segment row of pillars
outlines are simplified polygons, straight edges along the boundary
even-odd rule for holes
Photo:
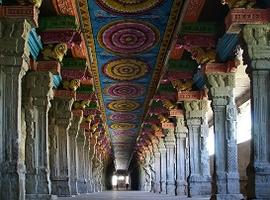
[[[212,178],[210,174],[209,157],[206,146],[206,140],[208,136],[208,119],[207,121],[208,100],[203,99],[199,100],[183,100],[185,115],[176,118],[175,129],[163,129],[165,137],[159,137],[151,138],[151,142],[144,149],[140,159],[141,173],[142,171],[141,189],[164,194],[177,195],[182,195],[191,197],[198,196],[211,196],[211,199],[223,199],[221,200],[233,199],[238,200],[243,198],[240,189],[237,154],[236,131],[237,108],[235,102],[234,92],[235,84],[235,72],[210,72],[206,74],[213,113],[214,137],[215,150],[214,161],[214,169]],[[243,37],[245,41],[244,49],[247,57],[247,63],[250,70],[251,86],[251,102],[252,122],[245,123],[252,123],[251,155],[249,165],[247,169],[248,183],[246,191],[249,199],[270,199],[270,164],[269,103],[270,101],[268,91],[270,79],[270,24],[265,25],[246,25],[243,30]]]
[[[96,192],[104,190],[105,184],[105,179],[104,172],[106,165],[104,158],[102,146],[97,140],[98,135],[79,127],[83,116],[83,111],[74,112],[71,110],[74,97],[67,98],[57,94],[57,91],[53,91],[53,75],[49,72],[27,71],[30,67],[29,51],[27,43],[27,36],[31,28],[30,24],[26,20],[20,19],[5,19],[0,21],[0,114],[0,199],[7,200],[23,200],[27,199],[32,200],[45,200],[54,199],[58,196],[69,196],[84,193]]]

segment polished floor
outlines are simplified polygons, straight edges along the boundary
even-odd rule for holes
[[[107,192],[96,193],[85,195],[81,195],[74,197],[57,198],[60,200],[183,200],[187,199],[192,200],[206,200],[210,198],[188,198],[176,196],[163,195],[146,192],[134,191],[105,191]]]

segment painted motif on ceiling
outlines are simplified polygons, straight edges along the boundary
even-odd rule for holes
[[[92,35],[88,39],[94,57],[92,65],[92,70],[97,88],[98,95],[101,99],[101,106],[106,117],[109,132],[111,136],[127,136],[122,139],[129,138],[126,142],[131,144],[131,137],[135,141],[141,125],[145,107],[149,104],[151,93],[156,88],[161,70],[165,59],[166,53],[182,4],[182,0],[88,0],[88,7],[90,18]],[[120,157],[129,159],[131,150],[126,153],[122,152]],[[119,142],[117,139],[113,141],[113,146]],[[117,161],[117,153],[115,156]]]

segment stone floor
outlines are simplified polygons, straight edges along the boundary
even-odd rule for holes
[[[210,198],[190,198],[175,196],[163,195],[146,192],[136,191],[105,191],[107,192],[96,193],[85,195],[81,195],[74,197],[66,197],[58,198],[58,200],[186,200],[184,199],[193,200],[207,200]]]

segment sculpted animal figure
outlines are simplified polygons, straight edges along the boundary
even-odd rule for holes
[[[76,91],[80,86],[80,80],[78,79],[74,79],[69,81],[68,80],[64,80],[63,83],[63,88],[67,90],[69,90]]]
[[[42,3],[42,0],[17,0],[18,4],[21,5],[26,5],[31,4],[38,8],[40,8]]]
[[[255,0],[221,0],[221,2],[224,6],[226,4],[228,5],[230,9],[237,8],[253,8],[255,6],[256,2]]]
[[[181,91],[190,91],[192,90],[193,80],[186,80],[188,81],[180,80],[172,80],[171,82],[174,88],[178,89],[176,90],[180,92]]]
[[[165,108],[169,110],[171,110],[175,108],[177,106],[175,105],[169,100],[164,99],[163,101],[162,99],[162,103]]]
[[[76,109],[85,109],[88,105],[89,107],[90,101],[91,100],[81,100],[83,101],[78,101],[74,102],[73,108],[74,107]]]
[[[205,49],[198,47],[196,47],[191,49],[192,58],[197,61],[198,64],[202,64],[211,63],[215,62],[216,58],[216,51],[212,49],[208,49],[204,50]]]
[[[67,44],[63,43],[59,43],[59,44],[54,45],[56,46],[50,45],[48,46],[43,49],[42,53],[44,60],[52,60],[52,59],[60,62],[62,61],[64,56],[67,52],[68,48]]]
[[[161,114],[159,115],[158,116],[159,121],[160,119],[160,123],[168,123],[169,121],[170,120],[163,115]]]

